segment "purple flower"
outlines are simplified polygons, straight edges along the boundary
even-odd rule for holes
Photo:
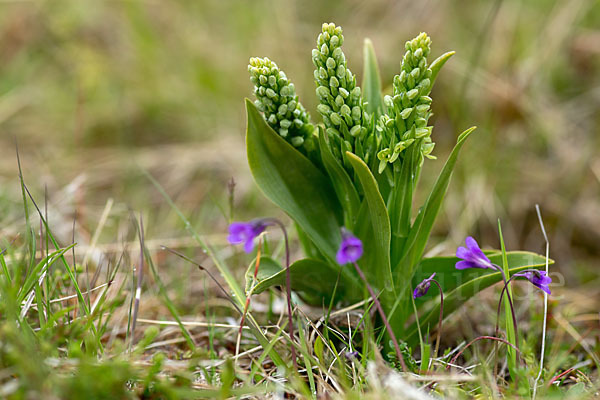
[[[413,294],[413,298],[416,299],[425,295],[429,289],[431,285],[431,282],[434,278],[436,274],[437,273],[433,273],[430,277],[424,280],[415,287]]]
[[[548,285],[552,282],[552,279],[547,275],[545,271],[532,270],[514,274],[514,276],[524,277],[532,283],[532,284],[548,294],[551,294],[551,292]]]
[[[336,260],[338,264],[343,265],[348,263],[352,263],[356,261],[362,256],[363,252],[362,242],[349,231],[342,227],[342,241],[339,249],[336,255]]]
[[[469,236],[466,239],[467,248],[462,247],[458,247],[455,255],[463,260],[456,263],[456,268],[460,270],[470,268],[497,269],[486,256],[480,248],[476,240]]]
[[[232,245],[244,243],[244,250],[248,253],[252,252],[254,245],[254,239],[260,235],[265,230],[267,225],[261,220],[255,220],[248,222],[234,222],[229,225],[229,234],[227,239]]]

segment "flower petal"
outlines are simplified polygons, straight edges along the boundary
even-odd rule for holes
[[[250,237],[252,238],[248,238],[244,243],[244,250],[246,253],[250,253],[253,251],[254,247],[254,237]]]
[[[460,270],[472,268],[480,268],[478,265],[470,261],[464,261],[464,260],[456,263],[455,267]]]
[[[456,257],[463,259],[465,259],[469,258],[470,254],[469,250],[467,248],[460,246],[462,247],[458,247],[456,251]]]

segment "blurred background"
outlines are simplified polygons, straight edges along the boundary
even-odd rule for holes
[[[38,201],[49,205],[51,226],[68,242],[75,217],[79,242],[90,238],[110,198],[115,200],[99,243],[123,242],[128,234],[121,223],[131,210],[143,212],[149,237],[185,246],[187,232],[141,170],[152,173],[198,229],[215,244],[224,244],[227,221],[279,213],[257,190],[248,171],[244,145],[245,120],[243,98],[253,94],[246,67],[250,56],[267,56],[278,63],[294,83],[314,122],[318,122],[310,53],[323,22],[334,22],[344,28],[345,50],[351,70],[361,79],[363,38],[372,39],[378,56],[384,86],[388,87],[399,68],[405,42],[424,30],[433,38],[432,59],[449,50],[457,51],[438,79],[433,94],[435,161],[426,162],[420,195],[425,196],[460,132],[473,125],[480,127],[463,151],[430,247],[434,253],[451,253],[467,234],[476,236],[485,247],[498,247],[497,218],[501,219],[508,248],[544,252],[544,242],[534,208],[539,203],[551,244],[551,254],[569,286],[587,285],[596,297],[600,254],[600,2],[593,0],[499,0],[389,1],[379,0],[313,1],[159,0],[93,1],[72,0],[34,1],[0,1],[0,233],[5,237],[21,231],[24,224],[15,147],[18,143],[25,179]],[[228,181],[233,177],[236,181],[233,214],[228,205]]]

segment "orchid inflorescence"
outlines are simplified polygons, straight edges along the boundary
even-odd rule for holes
[[[251,58],[249,69],[256,99],[254,103],[246,99],[247,123],[247,153],[250,170],[263,194],[293,219],[304,258],[290,264],[287,251],[285,268],[269,258],[274,273],[250,284],[249,296],[283,283],[282,274],[286,276],[287,290],[295,290],[299,298],[310,304],[351,304],[363,300],[366,287],[380,315],[374,324],[382,331],[385,354],[389,354],[393,346],[401,363],[396,336],[407,348],[417,343],[417,325],[411,318],[410,304],[413,299],[424,296],[433,284],[438,285],[442,302],[444,295],[436,279],[455,267],[446,259],[437,257],[425,258],[425,250],[461,149],[475,128],[469,128],[459,135],[455,145],[424,203],[418,208],[413,209],[424,159],[433,159],[431,91],[441,69],[454,53],[446,52],[429,63],[432,41],[424,32],[405,44],[398,73],[391,80],[392,94],[383,96],[375,51],[371,42],[366,39],[364,47],[364,74],[361,87],[342,48],[346,44],[341,27],[331,23],[324,23],[311,55],[317,102],[316,114],[322,122],[314,122],[300,102],[294,84],[270,58]],[[474,239],[467,237],[467,248],[458,249],[456,268],[482,268],[503,272],[481,250]],[[265,219],[230,225],[230,243],[243,244],[246,251],[252,251],[254,239],[274,222]],[[529,253],[527,259],[515,253],[509,266],[521,268],[509,278],[522,277],[544,290],[548,283],[546,277],[532,268],[544,258]],[[458,285],[466,286],[474,293],[505,278],[502,272],[501,277],[493,274],[483,282],[443,282],[448,296],[456,298]],[[438,316],[431,312],[419,319],[428,324]],[[451,312],[457,307],[458,301],[450,301],[443,312]],[[311,278],[289,280],[291,271]],[[420,284],[414,281],[417,276],[430,276]],[[350,263],[356,268],[339,268]],[[249,266],[254,271],[258,262]]]

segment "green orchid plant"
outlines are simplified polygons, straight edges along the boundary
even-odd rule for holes
[[[349,303],[363,300],[367,294],[362,280],[353,268],[337,264],[336,255],[342,241],[342,228],[356,235],[362,243],[364,252],[358,263],[368,282],[376,293],[395,335],[409,344],[417,341],[417,325],[407,323],[414,312],[411,303],[414,286],[434,273],[444,292],[444,312],[448,314],[477,292],[505,279],[498,269],[485,274],[477,271],[456,272],[457,257],[424,258],[424,252],[461,149],[476,128],[470,128],[462,132],[424,203],[415,210],[414,197],[424,161],[433,158],[432,128],[429,124],[432,104],[431,91],[441,69],[455,52],[446,52],[430,63],[431,40],[424,32],[407,42],[399,73],[394,77],[390,95],[383,96],[375,53],[370,40],[364,42],[364,74],[361,88],[350,69],[343,51],[344,38],[340,27],[328,22],[322,27],[312,57],[320,123],[315,123],[298,99],[294,85],[277,65],[267,58],[251,58],[249,68],[251,80],[255,87],[255,101],[246,100],[247,118],[247,156],[254,179],[264,195],[289,215],[295,224],[305,257],[292,263],[287,271],[277,260],[262,255],[258,272],[253,261],[248,271],[246,290],[248,297],[277,285],[285,285],[288,271],[292,289],[306,302],[317,305],[327,304],[331,301]],[[502,265],[508,275],[545,266],[546,258],[529,252],[487,251],[486,256],[495,264]],[[432,293],[417,303],[420,323],[434,326],[438,318],[440,305]]]

